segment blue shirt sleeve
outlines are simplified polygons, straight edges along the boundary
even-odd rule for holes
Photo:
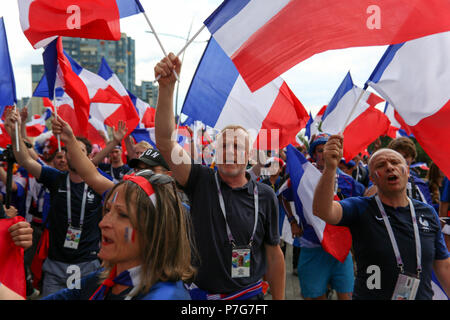
[[[350,197],[352,198],[347,198],[343,200],[339,201],[339,203],[342,207],[342,216],[341,221],[336,225],[343,226],[350,226],[358,221],[361,215],[367,207],[367,198],[359,197]]]
[[[441,194],[441,199],[439,199],[443,202],[450,202],[450,182],[447,177],[446,177],[443,182],[443,190]]]
[[[446,244],[444,240],[444,237],[440,228],[438,228],[438,229],[435,240],[435,260],[442,260],[446,259],[450,257],[450,254],[446,246]],[[433,208],[432,210],[438,226],[440,226],[440,222],[439,217],[437,213]]]

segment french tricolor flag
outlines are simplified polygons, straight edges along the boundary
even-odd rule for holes
[[[143,101],[139,98],[134,95],[129,91],[127,90],[129,96],[131,100],[134,105],[139,116],[140,122],[139,120],[138,128],[150,128],[155,126],[155,119],[156,109],[152,107],[147,103]]]
[[[384,100],[370,92],[366,91],[354,85],[349,71],[328,105],[322,117],[321,131],[332,135],[334,134],[343,133],[344,137],[344,158],[348,161],[352,159],[380,136],[385,134],[388,130],[390,122],[386,115],[374,107]],[[346,127],[344,127],[349,116],[350,118]],[[358,100],[363,92],[362,99]]]
[[[110,40],[120,40],[121,35],[120,28],[120,19],[145,11],[138,0],[18,0],[21,27],[24,33],[31,44],[35,49],[43,47],[47,45],[59,36],[86,38]]]
[[[32,120],[26,123],[26,132],[28,137],[36,137],[43,133],[43,132],[47,131],[46,124],[45,126],[46,120],[47,120],[51,117],[52,113],[51,109],[46,107],[44,112],[43,115],[33,115]]]
[[[439,0],[348,0],[342,1],[314,0],[225,0],[205,22],[205,24],[213,36],[232,60],[252,92],[262,87],[292,67],[315,54],[329,50],[351,47],[395,44],[436,33],[450,30],[450,2]]]
[[[390,121],[390,126],[387,135],[393,139],[400,137],[404,137],[413,136],[408,128],[404,129],[402,127],[401,123],[405,123],[404,122],[399,115],[391,105],[387,102],[386,103],[384,113],[388,118]]]
[[[312,243],[321,244],[324,250],[329,253],[339,261],[343,262],[348,255],[352,244],[352,239],[350,231],[345,227],[335,226],[328,224],[313,214],[313,202],[314,192],[321,176],[321,172],[304,157],[302,153],[292,146],[288,144],[287,149],[287,165],[290,176],[292,187],[294,191],[294,202],[296,202],[296,208],[302,209],[296,211],[311,228],[304,228],[303,238]],[[338,200],[337,195],[334,199]]]
[[[120,120],[125,121],[128,129],[127,136],[137,127],[140,120],[139,116],[129,95],[128,92],[119,79],[109,66],[105,58],[102,58],[102,62],[98,74],[102,78],[103,78],[110,87],[122,97],[122,102],[120,106],[116,108],[112,108],[108,104],[98,103],[91,104],[91,115],[95,114],[94,118],[104,122],[106,124],[115,127]]]
[[[450,121],[450,92],[449,88],[450,80],[450,32],[445,32],[406,42],[401,44],[390,45],[367,82],[373,88],[392,105],[404,121],[403,127],[408,128],[426,152],[446,175],[450,177],[450,140],[446,138],[448,134],[448,125]]]
[[[197,69],[184,103],[182,113],[188,117],[184,124],[190,125],[196,120],[201,121],[206,125],[220,130],[229,124],[241,125],[252,133],[256,143],[260,149],[273,149],[282,148],[290,143],[294,143],[296,134],[306,125],[309,116],[301,103],[282,79],[278,78],[260,89],[252,93],[243,80],[233,63],[213,38],[211,38]]]
[[[310,119],[308,122],[306,126],[305,135],[306,136],[311,140],[312,137],[318,133],[319,133],[319,127],[322,120],[323,115],[326,111],[327,105],[324,105],[319,111],[315,117],[313,118],[311,114],[310,115]]]

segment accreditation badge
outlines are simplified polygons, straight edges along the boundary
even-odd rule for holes
[[[392,300],[413,300],[415,299],[420,282],[420,279],[415,276],[411,276],[404,274],[399,274],[399,276],[393,293]]]
[[[69,225],[68,232],[67,230],[64,246],[66,248],[77,250],[80,240],[81,236],[81,231],[83,231],[79,228],[77,228],[70,226]]]
[[[249,246],[243,247],[234,247],[232,251],[232,263],[231,274],[232,278],[237,278],[250,277],[250,266],[251,250]]]

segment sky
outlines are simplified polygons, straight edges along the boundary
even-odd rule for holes
[[[332,50],[315,55],[297,65],[281,76],[304,106],[307,111],[315,115],[322,106],[328,104],[346,74],[350,71],[355,84],[362,87],[368,78],[386,49],[385,45],[378,47],[364,47]],[[140,0],[152,25],[158,34],[166,52],[178,53],[185,43],[189,33],[192,37],[202,26],[203,22],[220,4],[222,0]],[[31,64],[42,64],[42,55],[43,49],[34,49],[24,35],[20,25],[17,0],[3,0],[0,9],[0,16],[4,17],[12,62],[15,75],[17,95],[18,99],[31,96]],[[136,84],[140,85],[141,81],[154,81],[154,67],[163,57],[163,52],[153,34],[149,33],[150,29],[143,14],[121,19],[121,31],[135,40],[136,58]],[[197,38],[187,49],[184,56],[179,88],[178,103],[178,110],[180,110],[198,64],[210,35],[207,29],[204,29]]]

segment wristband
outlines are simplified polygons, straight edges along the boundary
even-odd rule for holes
[[[288,222],[291,223],[294,221],[295,221],[295,217],[294,216],[290,216],[289,218],[288,216]]]

